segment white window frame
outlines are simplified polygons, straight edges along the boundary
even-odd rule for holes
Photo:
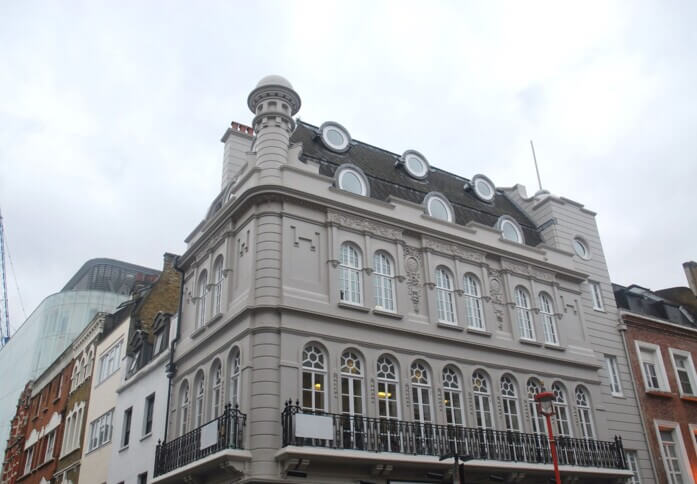
[[[477,330],[486,331],[486,324],[483,311],[482,298],[482,286],[477,276],[471,273],[466,273],[463,278],[463,285],[465,301],[465,315],[467,322],[468,328]]]
[[[318,345],[312,343],[305,346],[302,353],[301,362],[302,369],[301,374],[301,403],[303,410],[313,412],[328,412],[328,400],[330,395],[327,387],[328,361],[327,353]],[[317,365],[309,359],[310,349],[314,355],[320,355],[316,361]],[[305,406],[305,395],[309,395],[311,401],[309,406]],[[309,378],[310,382],[310,386],[306,388],[304,383],[306,374]],[[321,399],[321,406],[316,406],[318,395]],[[305,353],[308,353],[308,362],[305,361]]]
[[[436,305],[438,321],[446,324],[457,325],[457,315],[455,297],[454,277],[451,271],[447,268],[443,266],[438,266],[435,271]],[[443,284],[447,279],[448,285]],[[445,276],[439,276],[439,273]]]
[[[24,475],[28,474],[32,469],[32,461],[33,461],[36,444],[29,447],[26,452],[26,457],[24,469]]]
[[[593,309],[599,311],[605,311],[603,298],[602,295],[602,291],[600,283],[596,281],[589,281],[589,288],[590,288],[593,305]]]
[[[597,438],[597,433],[595,427],[592,403],[590,393],[588,389],[582,386],[577,386],[574,390],[574,403],[577,411],[579,423],[581,430],[581,438],[593,440]],[[578,404],[578,398],[577,394],[579,390],[583,393],[588,404],[584,406]],[[590,430],[590,435],[588,431],[588,430]]]
[[[230,378],[229,376],[230,385],[228,394],[230,406],[233,410],[239,407],[241,363],[241,354],[239,348],[235,347],[232,351],[229,358],[230,364]]]
[[[142,438],[152,434],[155,423],[154,421],[155,413],[155,408],[156,394],[153,392],[146,397],[144,401],[144,408],[142,428]],[[148,413],[149,402],[152,402],[151,411],[152,411],[150,425],[151,427],[149,432],[147,431]]]
[[[551,296],[547,292],[541,291],[538,296],[540,307],[540,314],[542,321],[545,344],[559,346],[560,344],[559,333],[556,319],[554,302]]]
[[[340,389],[341,395],[341,412],[345,415],[365,415],[365,405],[363,363],[361,358],[354,350],[347,350],[342,353],[340,370],[341,374],[341,385]],[[360,400],[360,408],[356,408],[356,399]],[[348,409],[344,405],[344,396],[348,403]],[[347,393],[344,393],[344,383],[346,383]],[[350,359],[352,366],[345,365]],[[356,394],[356,382],[358,387],[358,394]]]
[[[646,342],[635,340],[637,356],[641,367],[642,375],[645,391],[656,391],[671,392],[665,367],[664,366],[661,349],[658,345]],[[654,353],[657,379],[659,384],[658,388],[655,388],[649,385],[641,354],[642,349],[649,351]]]
[[[53,458],[53,454],[55,449],[56,430],[52,430],[54,431],[49,432],[46,438],[46,443],[45,447],[44,452],[45,453],[43,462],[47,462]]]
[[[524,236],[521,228],[517,222],[512,218],[508,216],[501,216],[497,223],[497,228],[499,229],[502,239],[510,242],[522,244],[524,243]],[[504,235],[504,225],[509,224],[513,227],[515,234],[517,235],[515,240],[508,238]]]
[[[608,354],[605,354],[606,368],[608,372],[608,376],[610,385],[611,395],[619,397],[623,396],[621,381],[619,371],[617,356]]]
[[[111,442],[113,434],[113,417],[114,409],[112,409],[93,420],[90,424],[88,446],[88,452],[91,452]]]
[[[374,273],[373,271],[375,294],[375,308],[383,311],[396,312],[395,287],[394,279],[395,266],[392,257],[385,251],[380,250],[375,252],[374,257]]]
[[[518,392],[517,381],[509,374],[505,374],[500,377],[499,383],[502,406],[502,411],[504,419],[504,424],[507,431],[511,431],[520,432],[522,424],[521,417],[521,411]],[[505,378],[510,385],[512,395],[504,393],[503,382]],[[514,417],[516,425],[513,424]]]
[[[431,392],[431,382],[429,374],[430,370],[423,362],[415,362],[411,365],[410,372],[410,381],[412,389],[412,409],[414,421],[423,424],[432,423],[434,419]],[[427,413],[428,418],[424,417]]]
[[[492,394],[491,381],[488,375],[479,368],[472,373],[472,385],[473,407],[475,416],[475,420],[473,423],[476,428],[487,429],[496,429],[494,410],[492,404]],[[474,386],[474,380],[477,373],[485,383],[486,391],[477,390]],[[490,427],[486,422],[488,416]]]
[[[670,484],[674,483],[670,478],[666,464],[667,460],[665,455],[663,442],[660,433],[662,431],[668,431],[672,432],[676,448],[676,453],[680,470],[685,482],[694,482],[694,478],[686,451],[682,435],[680,424],[676,422],[660,420],[654,420],[654,428],[656,435],[664,468],[666,475],[669,479]]]
[[[673,348],[669,348],[669,352],[674,370],[680,396],[697,396],[697,375],[691,353],[686,351]],[[680,378],[675,356],[685,358],[687,361],[688,368],[686,368],[690,384],[692,388],[692,393],[688,393],[684,392]]]
[[[219,255],[215,260],[213,270],[213,303],[212,301],[214,315],[221,313],[222,303],[222,289],[224,277],[224,259],[222,255]]]
[[[339,166],[335,175],[337,188],[348,193],[361,196],[369,196],[369,184],[363,172],[357,167],[351,164]],[[358,179],[360,187],[360,192],[357,193],[350,190],[345,187],[343,178],[347,173],[351,173]]]
[[[443,370],[441,375],[443,388],[443,395],[446,417],[446,425],[464,426],[466,422],[464,412],[463,403],[464,405],[462,387],[460,383],[460,375],[458,371],[451,366],[446,366]],[[445,378],[447,373],[453,376],[450,378]]]
[[[628,484],[641,484],[640,467],[639,467],[637,451],[635,450],[626,450],[625,453],[628,466],[628,470],[632,471],[633,475],[627,483]]]
[[[515,306],[515,311],[520,339],[531,341],[535,341],[536,339],[534,321],[532,314],[530,292],[525,288],[521,286],[516,286],[514,290]],[[525,301],[522,300],[524,296]]]
[[[363,304],[363,282],[362,278],[363,266],[363,260],[362,251],[354,244],[350,242],[343,242],[340,247],[339,269],[340,302],[359,306]],[[350,259],[351,253],[347,251],[354,251],[356,256],[355,264]],[[355,283],[355,291],[350,287]]]
[[[112,375],[117,372],[120,367],[121,355],[121,347],[123,342],[123,338],[118,341],[101,354],[100,359],[100,366],[99,371],[98,384],[102,383]]]
[[[197,279],[196,293],[195,320],[195,328],[200,328],[205,324],[207,317],[206,299],[208,294],[208,276],[207,271],[203,270],[199,275]]]
[[[452,223],[454,219],[454,215],[452,206],[447,199],[443,196],[439,194],[435,193],[429,193],[426,197],[424,201],[426,208],[426,213],[431,217],[437,220],[440,220]],[[446,212],[446,218],[444,219],[437,216],[433,214],[431,207],[432,203],[436,200],[442,204]]]

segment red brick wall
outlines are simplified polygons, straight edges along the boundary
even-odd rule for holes
[[[24,438],[28,421],[29,405],[31,396],[32,386],[31,382],[28,382],[19,398],[15,416],[12,420],[10,434],[4,456],[3,467],[2,484],[15,484],[17,478],[22,475],[23,469],[19,467],[22,461],[24,446]]]
[[[625,335],[633,374],[648,436],[648,442],[654,458],[654,463],[660,482],[668,482],[662,458],[654,421],[661,420],[679,423],[683,441],[693,475],[697,478],[697,455],[695,455],[695,436],[691,435],[688,424],[697,424],[697,401],[680,396],[680,390],[669,348],[691,352],[693,362],[697,362],[697,332],[670,325],[625,315],[623,318],[627,328]],[[663,365],[667,376],[670,392],[660,393],[646,391],[642,370],[635,342],[636,340],[654,344],[660,347]],[[692,390],[697,393],[697,387]]]

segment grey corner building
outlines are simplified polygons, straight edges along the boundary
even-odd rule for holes
[[[426,157],[408,146],[397,147],[402,155],[355,140],[339,123],[325,123],[318,127],[294,119],[302,102],[290,83],[279,75],[263,78],[248,97],[254,127],[233,123],[224,136],[223,184],[206,217],[187,238],[188,248],[178,264],[184,274],[183,297],[174,360],[166,441],[157,448],[154,482],[441,482],[453,479],[453,453],[463,457],[468,482],[546,482],[553,474],[545,421],[531,399],[544,388],[555,393],[554,425],[564,482],[623,482],[637,471],[643,483],[654,482],[622,341],[617,329],[617,312],[594,213],[573,201],[544,192],[528,198],[523,187],[499,188],[483,175],[465,179],[430,166]],[[618,383],[611,385],[606,357],[616,362]]]

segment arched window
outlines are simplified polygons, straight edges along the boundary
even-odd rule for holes
[[[412,364],[410,377],[412,386],[412,403],[414,420],[421,423],[429,423],[432,421],[431,402],[431,389],[430,384],[429,371],[422,362],[416,362]]]
[[[229,366],[230,370],[229,402],[234,410],[239,405],[240,369],[240,353],[238,349],[234,348],[231,353]]]
[[[591,412],[590,400],[587,392],[582,386],[577,386],[575,391],[576,401],[579,417],[579,421],[581,428],[583,438],[590,439],[594,439],[595,435]]]
[[[380,418],[395,419],[399,419],[400,415],[398,402],[399,396],[399,382],[396,364],[392,359],[386,356],[381,356],[377,361],[377,375],[378,390],[377,394],[378,398],[378,414]]]
[[[473,373],[472,378],[473,394],[476,422],[477,428],[493,429],[494,425],[492,417],[491,400],[490,387],[488,378],[483,372],[478,370]]]
[[[211,410],[210,415],[213,420],[218,417],[223,413],[221,412],[222,390],[222,366],[219,360],[216,360],[211,368],[211,393],[210,397],[211,405]]]
[[[500,385],[504,419],[505,420],[506,430],[515,431],[521,431],[520,422],[517,389],[516,383],[510,375],[504,375],[501,379]]]
[[[558,333],[554,313],[554,306],[551,298],[547,293],[543,292],[539,294],[540,312],[542,320],[545,340],[547,344],[559,345]]]
[[[382,309],[388,311],[395,311],[394,292],[394,274],[392,260],[385,252],[380,251],[375,253],[374,258],[374,273],[375,295],[375,302],[376,308]]]
[[[204,424],[204,416],[205,384],[205,379],[203,373],[200,371],[196,378],[195,382],[195,390],[196,394],[195,399],[195,410],[194,414],[195,420],[195,427],[197,428]]]
[[[519,332],[522,339],[535,340],[535,335],[532,317],[530,309],[530,299],[527,290],[520,286],[515,288],[516,312]]]
[[[75,390],[77,388],[78,384],[79,375],[80,369],[80,365],[78,361],[76,359],[73,369],[71,377],[71,385],[70,390],[71,392]]]
[[[452,367],[446,367],[443,371],[442,376],[444,395],[444,402],[446,414],[446,420],[449,425],[464,425],[464,421],[462,405],[462,393],[457,372]]]
[[[363,400],[363,375],[361,359],[354,351],[345,351],[341,357],[341,410],[343,414],[350,415],[361,415],[364,413]]]
[[[317,411],[323,412],[327,410],[325,394],[326,386],[326,361],[324,353],[321,349],[314,345],[307,345],[303,351],[302,360],[302,405],[304,410]]]
[[[87,376],[87,359],[83,352],[83,355],[81,359],[81,370],[80,372],[78,386],[84,382]]]
[[[498,222],[498,226],[501,232],[503,238],[507,240],[519,243],[523,243],[523,237],[522,232],[519,226],[516,221],[511,218],[507,216],[502,216]]]
[[[92,371],[94,364],[94,349],[93,347],[89,349],[87,360],[86,374],[86,378],[90,378],[92,373]]]
[[[343,190],[359,195],[368,196],[368,184],[362,172],[356,167],[344,165],[337,170],[336,177],[338,187]]]
[[[196,328],[203,326],[205,322],[206,316],[206,312],[207,284],[207,272],[204,270],[200,275],[198,280],[197,293],[197,301],[196,324]]]
[[[566,393],[563,387],[559,382],[555,382],[552,386],[552,391],[555,397],[554,404],[555,416],[557,431],[557,435],[571,437],[572,435],[571,427],[569,419],[568,404]]]
[[[189,385],[187,381],[184,381],[181,386],[180,391],[179,405],[180,411],[180,435],[184,435],[188,432],[189,410],[190,397],[189,394]]]
[[[452,222],[453,220],[452,210],[449,204],[445,198],[437,194],[430,194],[426,197],[425,201],[428,214],[433,217],[445,221]]]
[[[216,314],[221,313],[222,290],[223,282],[223,257],[221,254],[216,260],[213,269],[213,281],[214,285],[213,292],[213,313]]]
[[[453,292],[454,291],[451,274],[448,270],[442,267],[438,267],[436,270],[436,291],[438,320],[444,322],[454,324],[456,321]]]
[[[362,304],[362,292],[361,275],[362,263],[360,253],[356,247],[348,243],[341,244],[340,257],[340,297],[341,301],[359,305]]]
[[[484,316],[483,316],[480,285],[478,279],[472,274],[466,274],[464,278],[465,310],[468,327],[476,329],[485,329]]]
[[[528,407],[530,415],[532,431],[537,434],[545,434],[546,429],[545,418],[538,410],[538,406],[534,396],[546,390],[540,381],[534,378],[530,378],[527,383],[528,397]]]

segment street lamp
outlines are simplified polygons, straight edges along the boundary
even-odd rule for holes
[[[549,439],[554,468],[556,484],[561,484],[560,474],[559,473],[557,452],[551,422],[551,417],[554,413],[553,403],[555,398],[554,392],[540,392],[535,395],[535,400],[538,406],[538,411],[543,414],[546,418]]]

